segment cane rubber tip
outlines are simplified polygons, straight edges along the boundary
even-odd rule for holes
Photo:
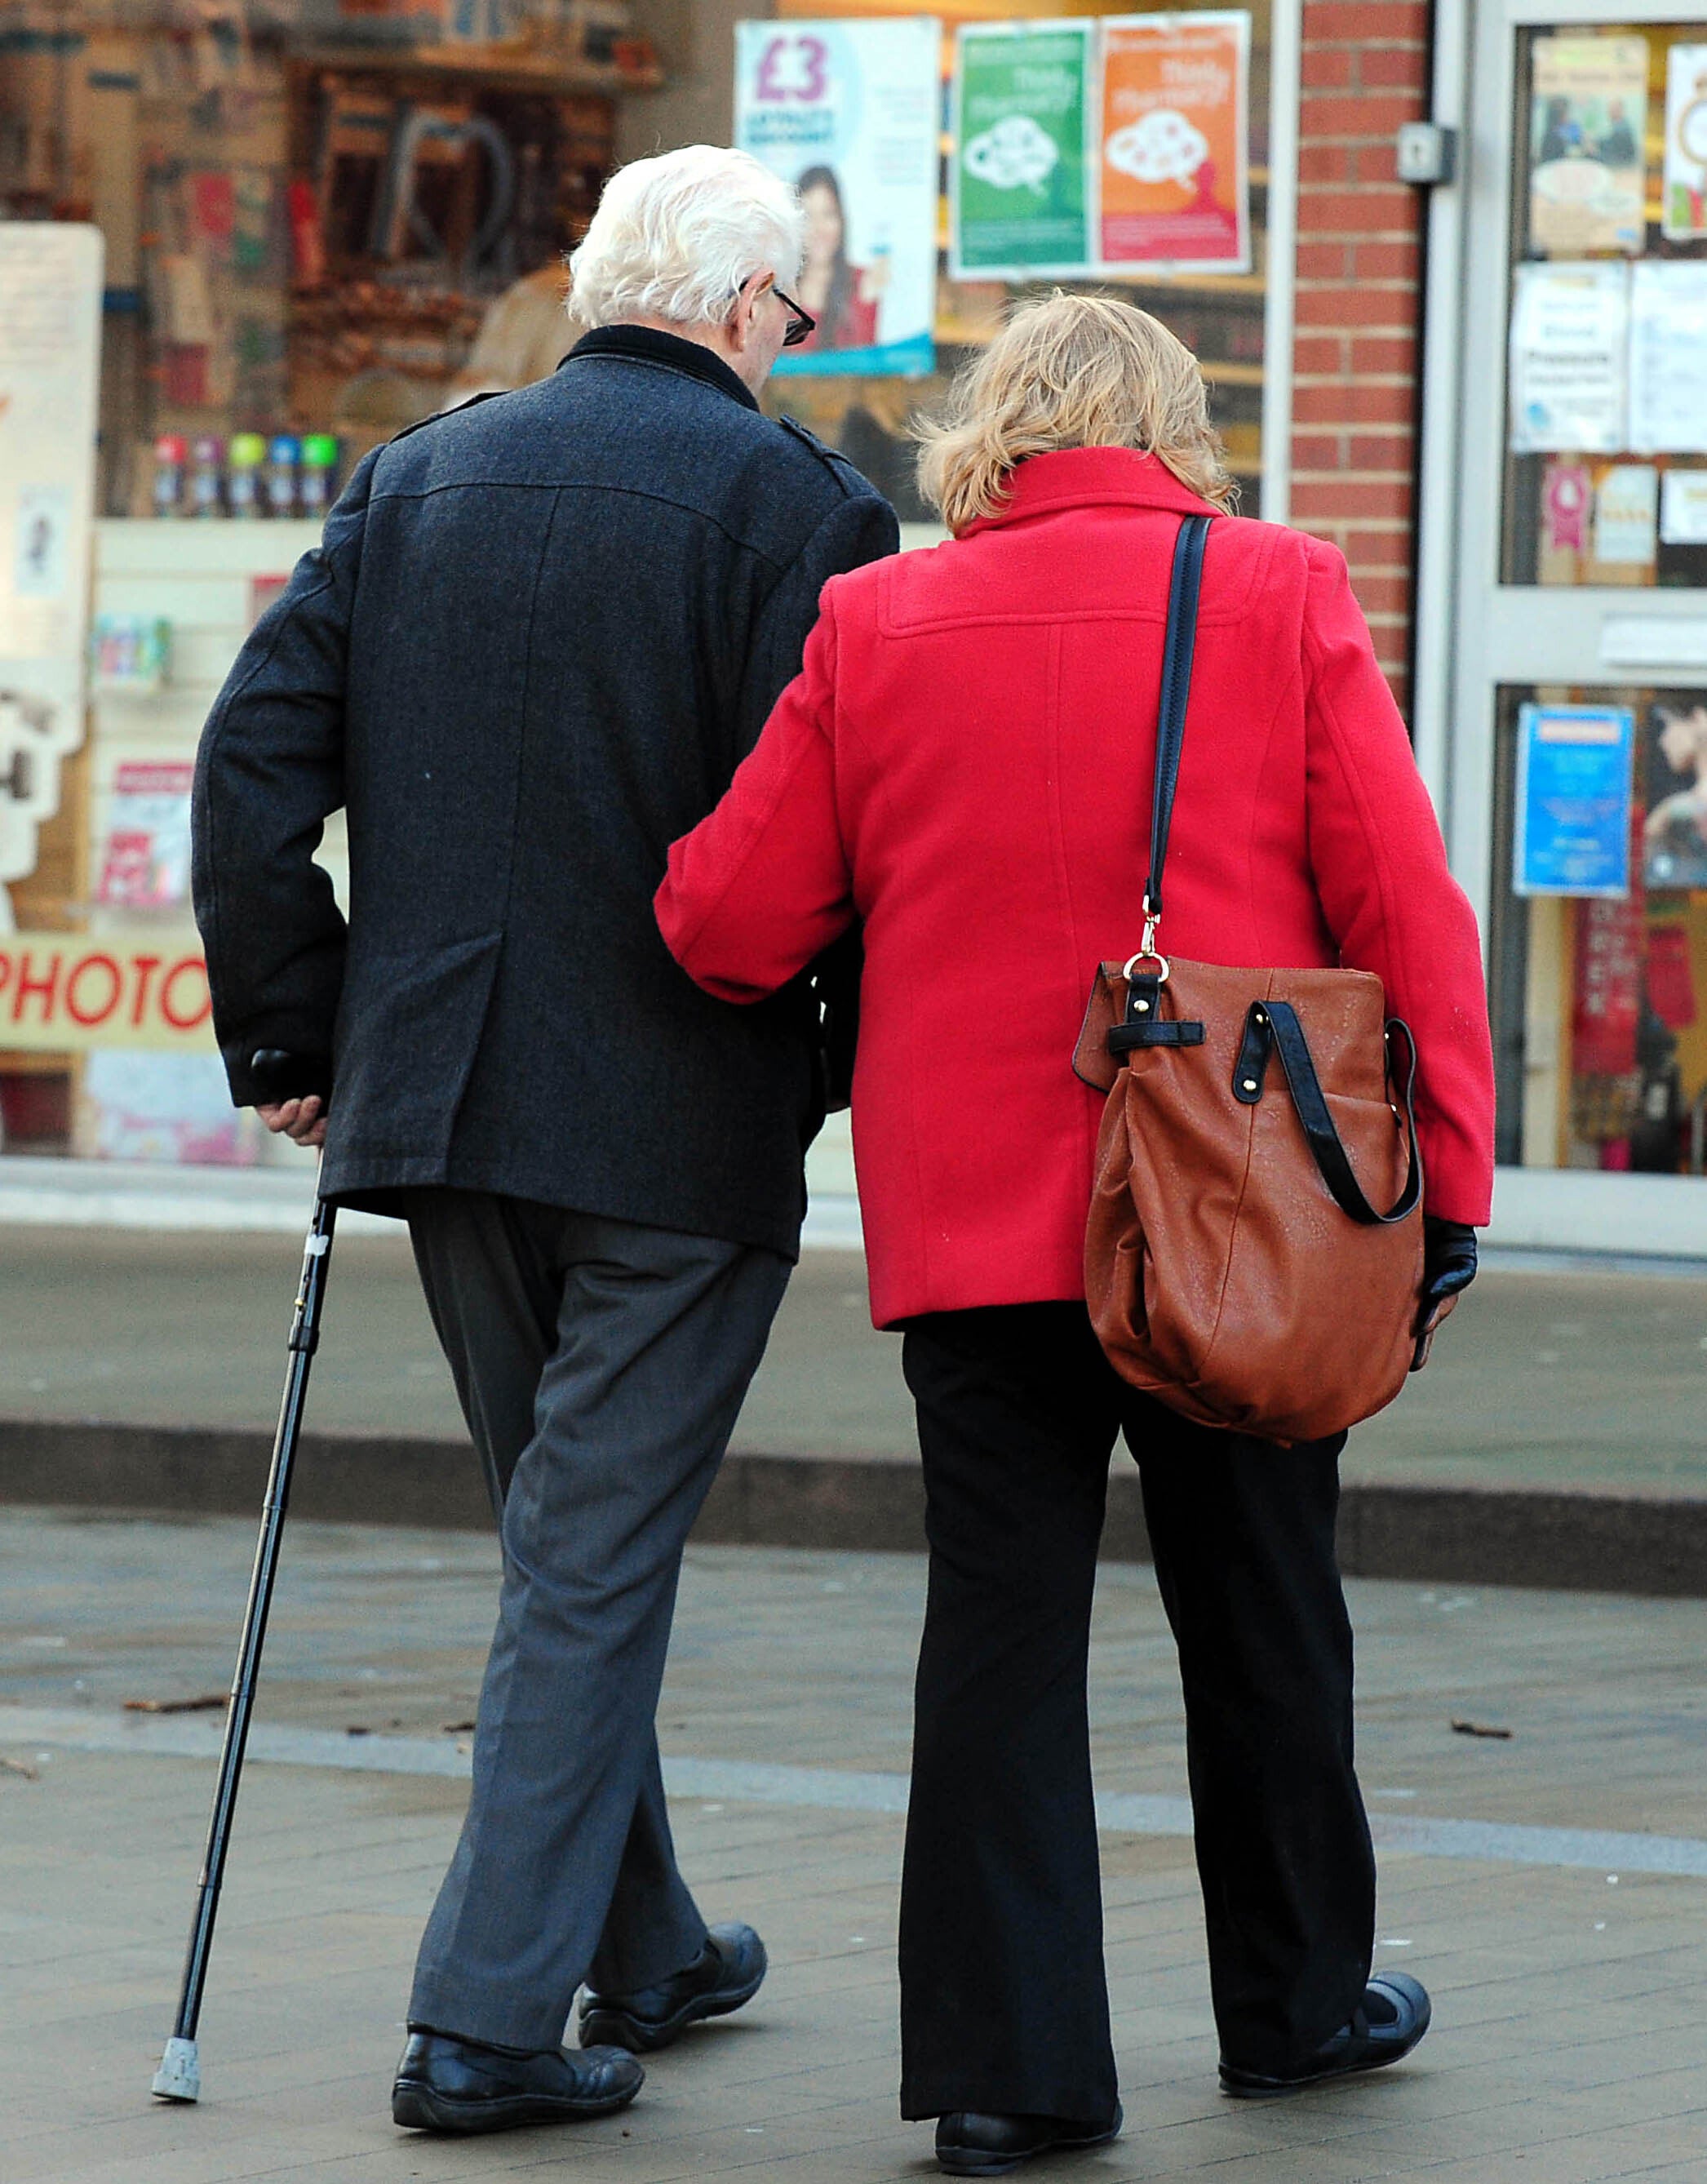
[[[152,2090],[154,2098],[174,2103],[192,2103],[198,2102],[201,2087],[197,2044],[195,2041],[175,2036],[167,2042],[160,2065],[153,2078]]]

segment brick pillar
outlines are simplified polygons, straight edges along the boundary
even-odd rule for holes
[[[1426,115],[1427,8],[1424,0],[1304,0],[1303,28],[1292,521],[1342,548],[1385,671],[1404,705],[1411,571],[1421,244],[1426,194],[1397,181],[1393,138],[1401,123]]]

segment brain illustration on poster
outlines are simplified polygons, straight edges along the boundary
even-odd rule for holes
[[[1056,141],[1029,114],[1010,114],[973,138],[963,149],[965,171],[995,191],[1005,192],[1025,188],[1042,198],[1047,181],[1061,158]]]
[[[804,261],[791,293],[817,324],[805,343],[785,352],[777,366],[780,374],[919,375],[934,368],[942,33],[934,18],[892,20],[749,21],[737,25],[736,142],[798,188],[806,217]]]
[[[1107,141],[1104,152],[1109,164],[1142,183],[1157,184],[1169,182],[1188,183],[1209,157],[1209,142],[1204,134],[1176,110],[1166,107],[1152,109],[1143,120],[1119,131]]]

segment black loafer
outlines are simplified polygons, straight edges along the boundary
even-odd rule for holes
[[[1328,2081],[1383,2067],[1410,2053],[1428,2031],[1432,2016],[1431,1999],[1421,1982],[1404,1972],[1382,1970],[1370,1980],[1362,2003],[1348,2023],[1325,2043],[1297,2073],[1276,2077],[1247,2070],[1221,2060],[1219,2080],[1223,2091],[1238,2098],[1277,2098]]]
[[[480,2043],[413,2025],[392,2090],[393,2121],[402,2128],[459,2135],[492,2131],[525,2125],[582,2120],[610,2114],[628,2105],[644,2082],[644,2070],[631,2054],[611,2048],[532,2051]]]
[[[1039,2115],[994,2115],[959,2111],[938,2118],[934,2149],[940,2169],[949,2175],[981,2176],[1000,2175],[1042,2153],[1060,2151],[1081,2150],[1106,2144],[1118,2137],[1123,2126],[1123,2114],[1118,2103],[1112,2120],[1099,2126]]]
[[[765,1980],[768,1962],[765,1945],[756,1931],[744,1924],[731,1923],[712,1928],[699,1957],[683,1970],[656,1986],[626,1995],[603,1995],[589,1991],[583,1995],[579,2008],[580,2037],[584,2048],[611,2043],[636,2053],[653,2052],[670,2046],[692,2022],[733,2013],[752,1999]]]

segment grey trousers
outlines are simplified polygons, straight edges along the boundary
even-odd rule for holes
[[[581,1981],[605,1992],[627,1992],[670,1975],[700,1953],[707,1930],[674,1860],[654,1725],[683,1546],[721,1458],[791,1270],[776,1252],[468,1191],[408,1192],[408,1221],[425,1295],[499,1514],[504,1567],[498,1620],[479,1705],[470,1803],[458,1847],[422,1940],[409,2008],[410,2022],[493,2043],[540,2049],[558,2045]]]

